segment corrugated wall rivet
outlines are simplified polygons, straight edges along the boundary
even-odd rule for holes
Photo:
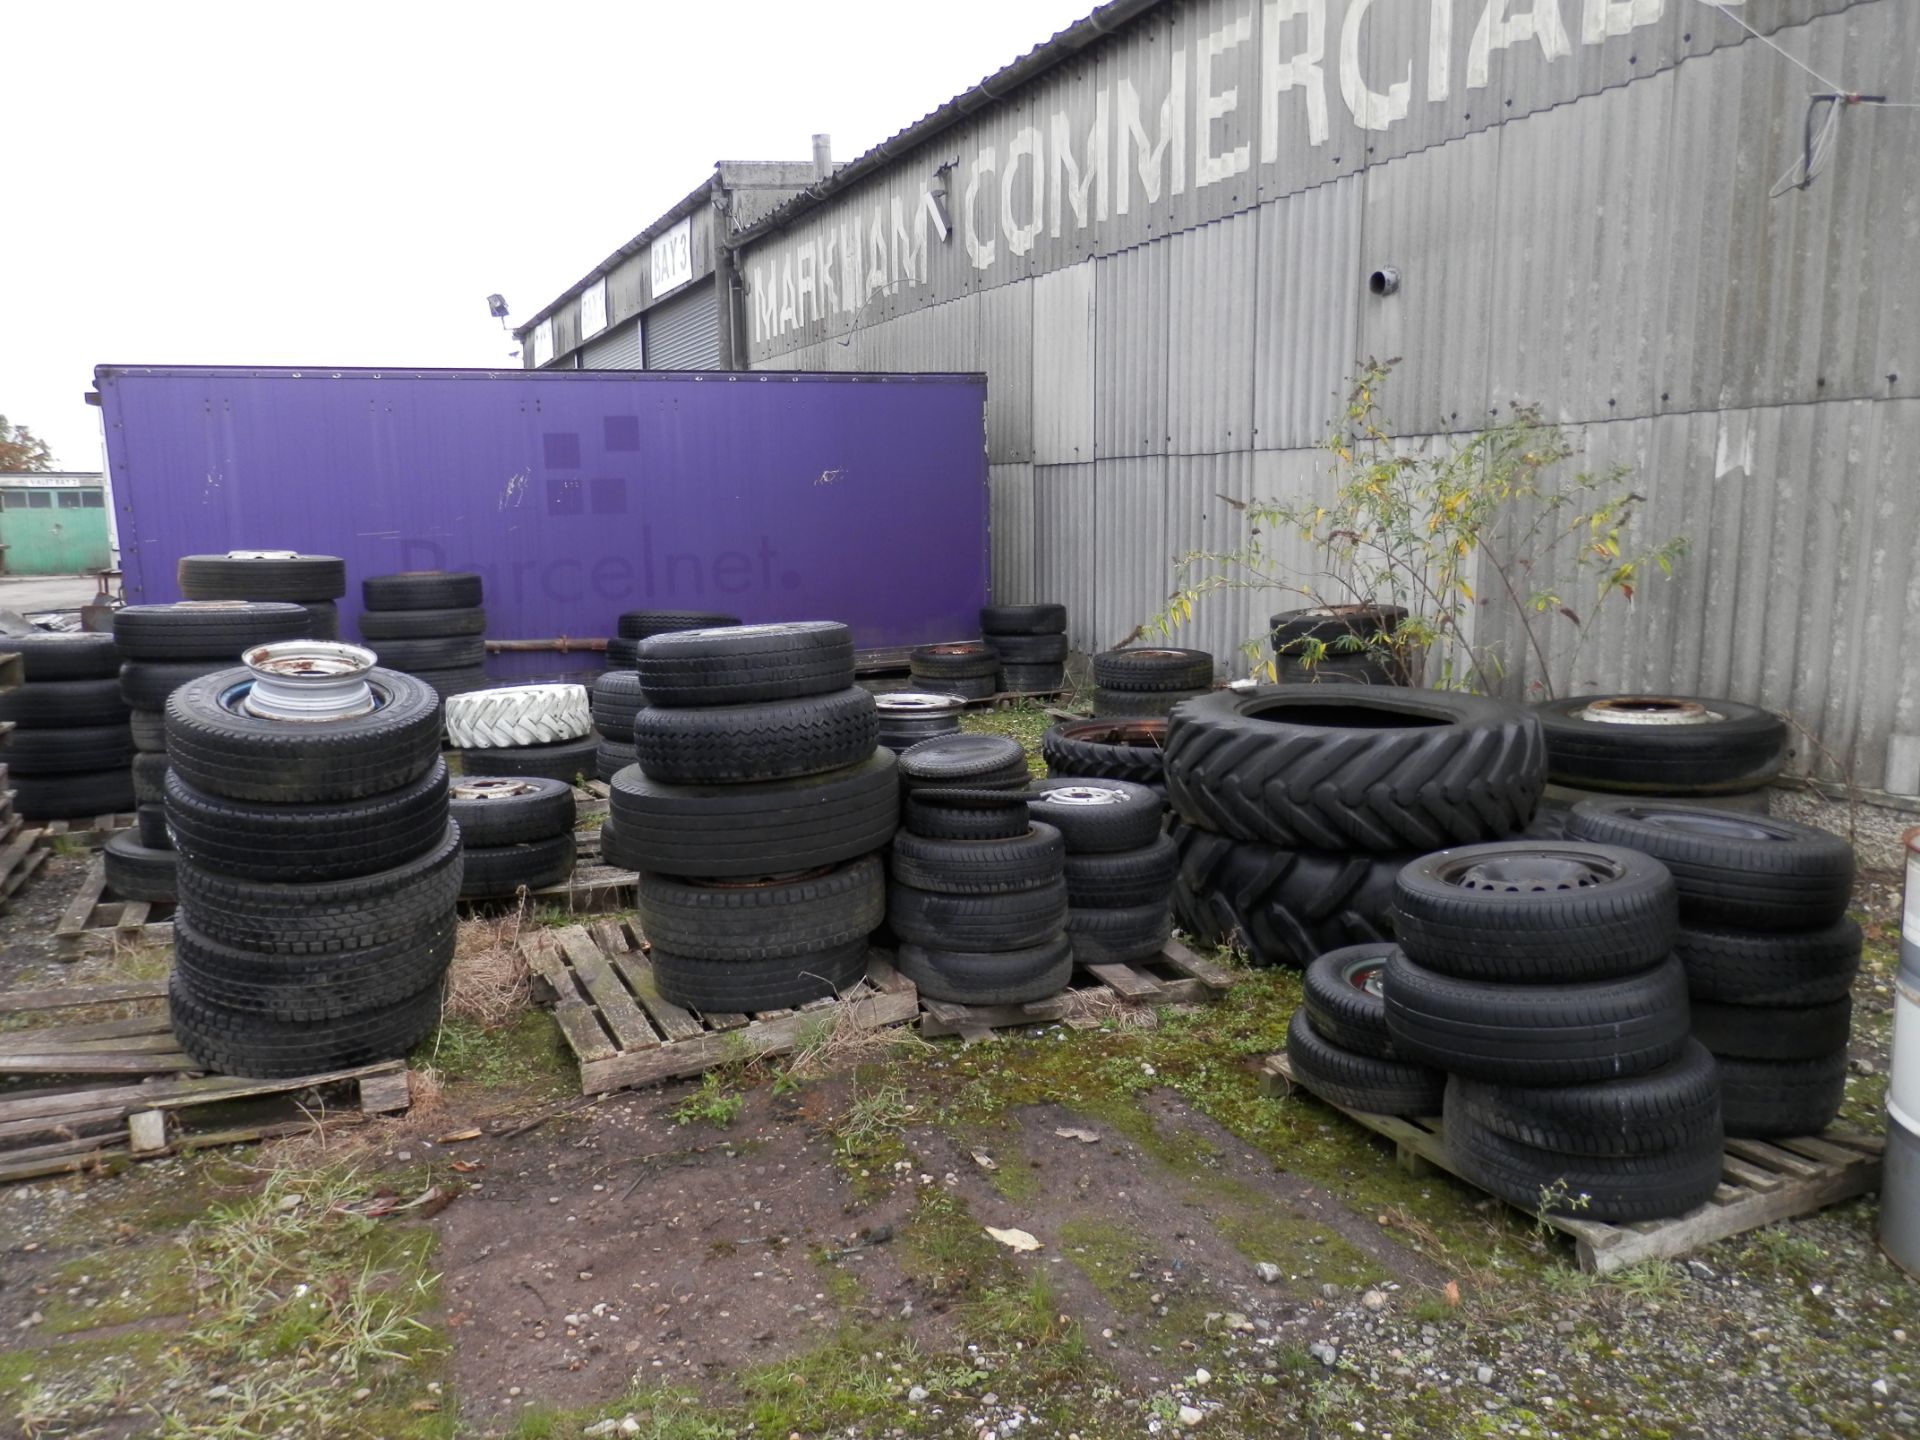
[[[1371,294],[1378,297],[1388,296],[1397,292],[1400,287],[1400,274],[1396,267],[1383,267],[1372,271],[1368,281],[1368,288]]]

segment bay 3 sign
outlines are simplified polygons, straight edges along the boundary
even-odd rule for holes
[[[1074,100],[1079,121],[1064,107],[1046,111],[1047,91],[1025,112],[1032,119],[983,143],[986,125],[976,122],[955,161],[915,193],[900,188],[869,205],[844,198],[781,241],[765,245],[748,269],[755,343],[765,343],[836,314],[856,314],[877,294],[929,284],[933,277],[929,238],[956,241],[968,267],[986,280],[1047,238],[1099,226],[1168,197],[1201,191],[1283,158],[1283,147],[1325,147],[1336,103],[1361,131],[1387,132],[1424,106],[1487,88],[1493,59],[1504,51],[1546,65],[1661,21],[1671,0],[1251,0],[1240,14],[1204,34],[1189,30],[1171,49],[1157,105],[1125,74]],[[1383,74],[1367,53],[1370,16],[1406,21],[1413,10],[1424,11],[1426,52]]]

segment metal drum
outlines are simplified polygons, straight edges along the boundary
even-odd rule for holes
[[[963,701],[953,696],[918,692],[894,692],[876,695],[880,743],[897,755],[920,741],[957,732],[960,727],[960,717],[965,708]]]
[[[1920,826],[1905,832],[1906,874],[1899,963],[1895,989],[1895,1015],[1887,1099],[1888,1121],[1881,1193],[1879,1240],[1888,1257],[1910,1274],[1920,1279]]]

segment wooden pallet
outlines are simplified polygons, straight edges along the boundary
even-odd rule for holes
[[[294,1095],[316,1087],[350,1083],[356,1087],[358,1114],[367,1115],[405,1110],[410,1102],[405,1061],[398,1060],[282,1080],[261,1081],[197,1074],[199,1067],[177,1049],[164,1008],[148,1003],[165,996],[165,981],[0,993],[0,1013],[69,1011],[92,1005],[136,1003],[142,1012],[125,1019],[50,1025],[0,1033],[0,1075],[108,1076],[119,1079],[0,1094],[0,1182],[94,1168],[115,1155],[142,1158],[299,1132],[312,1126],[311,1117],[256,1120],[238,1127],[192,1128],[190,1111],[216,1103]]]
[[[95,948],[132,943],[171,943],[173,935],[172,915],[175,907],[169,903],[121,900],[108,894],[104,858],[96,855],[90,863],[75,894],[53,929],[56,954],[64,959],[76,959]]]
[[[92,848],[98,848],[114,835],[135,825],[137,819],[132,812],[116,812],[88,818],[72,819],[58,819],[36,822],[35,845],[50,848],[58,840],[65,839]]]
[[[922,998],[921,1034],[931,1037],[958,1035],[970,1043],[991,1038],[993,1030],[1056,1023],[1095,1025],[1116,1007],[1139,1009],[1177,1003],[1213,1003],[1231,987],[1234,977],[1226,969],[1199,957],[1177,940],[1170,940],[1152,960],[1130,964],[1078,965],[1067,990],[1046,999],[1017,1005],[972,1005]]]
[[[1681,1216],[1618,1225],[1566,1216],[1545,1216],[1545,1223],[1573,1239],[1581,1270],[1603,1274],[1646,1260],[1680,1258],[1707,1244],[1878,1189],[1885,1141],[1878,1136],[1830,1131],[1822,1135],[1768,1141],[1729,1139],[1725,1142],[1721,1183],[1708,1202]],[[1356,1111],[1325,1101],[1358,1123],[1394,1142],[1398,1165],[1416,1175],[1437,1169],[1464,1180],[1447,1154],[1440,1118],[1408,1119]],[[1284,1053],[1266,1060],[1263,1077],[1271,1094],[1312,1087],[1296,1079]]]
[[[630,924],[612,919],[523,935],[520,950],[547,992],[555,1019],[580,1065],[582,1093],[589,1095],[699,1074],[724,1063],[789,1052],[806,1029],[823,1021],[874,1029],[911,1022],[919,1012],[917,991],[879,956],[871,958],[867,980],[839,1000],[823,999],[795,1009],[750,1013],[695,1013],[661,998],[642,942]]]
[[[10,908],[11,898],[43,864],[49,852],[39,847],[39,830],[25,828],[14,807],[14,791],[5,788],[7,780],[6,766],[0,764],[0,915],[6,914]]]

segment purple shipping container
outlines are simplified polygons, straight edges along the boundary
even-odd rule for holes
[[[341,603],[342,637],[355,636],[362,577],[418,569],[478,570],[484,577],[490,639],[608,636],[623,609],[729,610],[749,621],[834,618],[850,624],[861,649],[886,650],[976,634],[989,578],[984,376],[289,369],[103,366],[96,369],[126,593],[136,603],[179,599],[174,569],[180,555],[251,547],[339,555],[346,559],[350,593]],[[491,655],[488,667],[501,677],[596,667],[598,656],[536,653]]]

